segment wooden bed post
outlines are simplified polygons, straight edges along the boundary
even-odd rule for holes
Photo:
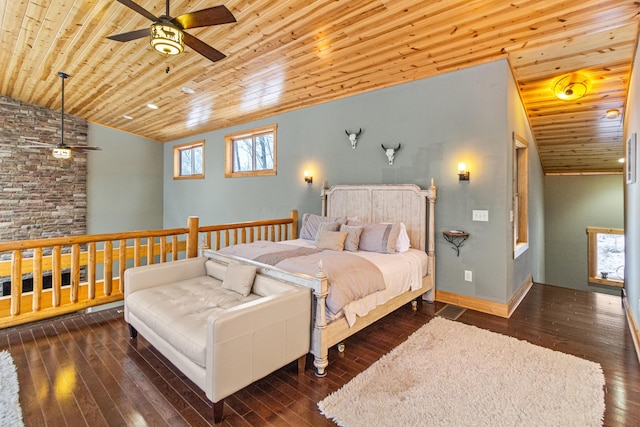
[[[435,241],[435,212],[436,190],[433,177],[432,179],[428,189],[429,193],[428,200],[428,230],[427,253],[429,261],[428,262],[428,275],[431,277],[434,284],[433,288],[423,295],[423,300],[430,302],[435,302],[435,270],[436,266]]]
[[[318,266],[318,273],[314,276],[320,280],[320,290],[314,289],[315,303],[315,318],[314,327],[312,334],[315,338],[312,342],[312,352],[314,355],[314,365],[316,369],[315,376],[322,377],[326,376],[326,368],[328,365],[328,345],[325,344],[322,336],[327,326],[326,317],[326,298],[328,294],[328,281],[324,272],[322,260]]]
[[[322,208],[321,215],[323,216],[327,216],[327,196],[326,192],[327,190],[326,185],[326,181],[323,181],[321,191],[322,204]]]

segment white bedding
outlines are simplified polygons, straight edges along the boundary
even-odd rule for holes
[[[422,287],[422,278],[428,273],[428,256],[424,251],[410,248],[407,252],[388,254],[360,251],[350,253],[363,257],[376,265],[383,274],[386,289],[372,294],[348,304],[343,308],[342,313],[350,326],[354,325],[357,316],[364,316],[378,305],[382,305],[394,297],[410,289],[415,290]],[[314,248],[314,242],[302,239],[297,239],[280,242],[286,244]],[[326,320],[331,321],[340,317],[340,312],[336,317],[332,316]]]

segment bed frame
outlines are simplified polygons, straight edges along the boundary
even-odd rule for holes
[[[326,297],[328,293],[328,282],[320,263],[318,273],[314,276],[287,272],[271,266],[251,261],[259,266],[260,273],[277,278],[284,281],[312,288],[314,299],[311,346],[317,376],[325,376],[328,363],[328,348],[337,344],[405,304],[414,300],[421,296],[426,300],[432,302],[435,296],[435,250],[434,209],[436,197],[436,189],[432,180],[429,188],[425,190],[413,184],[385,185],[336,185],[322,191],[322,209],[325,216],[345,216],[352,218],[357,216],[359,221],[368,222],[404,222],[413,247],[426,251],[428,258],[428,273],[423,279],[422,288],[399,295],[373,310],[363,317],[358,317],[355,324],[349,327],[344,317],[327,324],[326,317]],[[229,256],[207,250],[207,256],[228,261]]]

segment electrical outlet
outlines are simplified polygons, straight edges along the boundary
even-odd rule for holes
[[[465,270],[464,273],[464,277],[465,281],[472,282],[472,271],[468,270]]]
[[[475,221],[481,221],[488,222],[489,220],[489,211],[487,210],[473,210],[472,213],[472,220]]]

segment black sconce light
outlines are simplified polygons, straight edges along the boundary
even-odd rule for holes
[[[469,181],[470,179],[470,173],[467,169],[466,171],[466,167],[465,163],[459,163],[458,166],[458,171],[459,181]]]

